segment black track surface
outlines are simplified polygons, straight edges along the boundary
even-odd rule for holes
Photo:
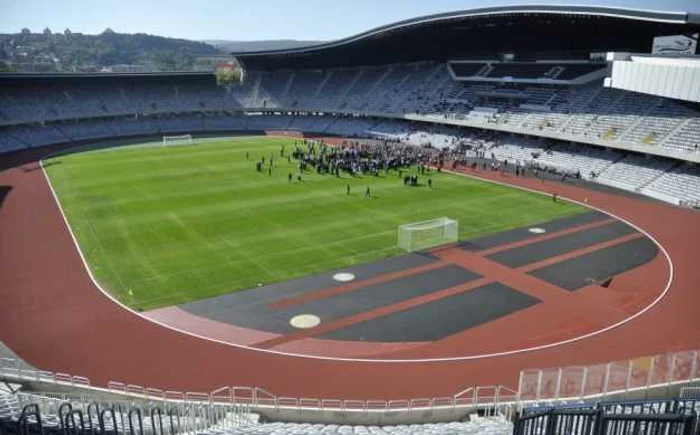
[[[323,324],[463,284],[481,278],[478,274],[456,265],[449,265],[378,284],[363,286],[334,296],[274,309],[269,305],[281,300],[346,285],[333,279],[334,272],[325,273],[181,305],[181,309],[193,314],[232,325],[280,334],[287,334],[298,331],[290,325],[290,319],[301,314],[312,314],[320,317]],[[438,340],[540,303],[537,299],[499,283],[493,283],[462,293],[330,332],[319,337],[336,340],[362,340],[376,342],[409,342]],[[639,239],[532,271],[531,275],[571,291],[639,266],[653,259],[658,248],[648,239]],[[488,258],[510,267],[518,267],[633,233],[634,229],[620,221],[495,254]],[[357,281],[388,273],[397,272],[437,262],[437,258],[427,253],[414,253],[369,264],[360,265],[342,270],[355,274]],[[539,236],[525,227],[460,243],[460,249],[479,251]],[[533,225],[549,233],[608,219],[607,215],[593,211],[573,216]]]
[[[191,313],[222,322],[259,330],[277,333],[288,333],[296,330],[288,323],[293,317],[303,314],[312,314],[320,317],[323,323],[350,316],[468,282],[480,278],[477,274],[456,265],[449,265],[440,268],[382,283],[358,288],[352,291],[302,304],[294,305],[284,309],[276,310],[271,309],[268,304],[276,299],[259,299],[242,302],[245,297],[235,298],[239,293],[187,304],[181,307]],[[258,291],[241,293],[257,294]]]
[[[330,272],[308,276],[245,291],[240,291],[216,297],[188,303],[178,306],[182,309],[193,314],[206,316],[207,312],[211,311],[211,307],[228,307],[232,309],[251,305],[262,304],[266,305],[278,299],[294,297],[309,292],[337,287],[347,284],[333,279],[333,275],[338,271]],[[379,275],[408,269],[433,263],[438,260],[430,254],[420,253],[414,253],[372,263],[359,265],[343,269],[343,272],[353,273],[357,280],[363,280]]]
[[[368,321],[356,324],[340,330],[333,331],[322,336],[327,339],[384,342],[432,341],[444,338],[484,323],[489,322],[539,303],[539,300],[499,283],[492,283],[469,291]]]
[[[511,268],[516,268],[597,244],[618,238],[636,232],[636,230],[622,222],[616,222],[606,225],[570,234],[497,253],[487,257]]]
[[[658,248],[650,239],[642,238],[604,249],[575,258],[538,269],[528,273],[533,276],[570,291],[574,291],[591,284],[595,282],[599,282],[608,278],[640,266],[654,259],[658,252]]]
[[[610,218],[601,212],[592,211],[581,214],[532,225],[529,227],[519,228],[479,238],[466,241],[459,244],[461,248],[471,252],[475,252],[540,236],[528,230],[534,227],[543,229],[548,233],[562,230]]]

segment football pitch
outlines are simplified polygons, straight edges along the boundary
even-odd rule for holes
[[[320,175],[307,170],[297,182],[297,163],[279,157],[282,144],[287,154],[293,150],[294,138],[256,137],[236,137],[176,147],[139,146],[104,149],[53,157],[43,163],[70,225],[99,283],[128,306],[142,310],[178,304],[397,255],[397,226],[444,216],[459,220],[459,238],[467,239],[580,213],[586,210],[573,204],[555,203],[547,197],[455,175],[432,172],[433,188],[427,188],[424,176],[420,187],[405,187],[397,172],[363,177]],[[256,172],[255,163],[265,155],[267,163],[271,154],[275,157],[272,175]],[[371,198],[364,197],[366,187],[371,188]],[[294,182],[288,182],[288,172],[294,172]],[[352,194],[345,194],[348,183]]]

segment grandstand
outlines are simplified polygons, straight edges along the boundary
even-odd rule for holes
[[[3,358],[0,373],[0,428],[6,433],[79,432],[123,434],[172,434],[267,435],[292,433],[307,434],[446,435],[450,434],[523,435],[531,434],[600,433],[601,428],[618,421],[622,427],[608,428],[601,433],[625,434],[637,422],[665,433],[693,435],[700,429],[698,387],[686,387],[700,382],[699,354],[697,350],[649,357],[648,371],[637,372],[639,360],[619,361],[602,365],[521,372],[519,393],[502,388],[486,387],[464,390],[451,397],[390,401],[324,400],[305,398],[276,397],[265,390],[236,387],[223,387],[211,393],[184,393],[110,382],[107,388],[92,387],[88,378],[57,373],[35,371],[18,360]],[[593,376],[597,372],[606,374],[602,385],[588,383],[586,374]],[[583,379],[577,377],[577,372],[584,373]],[[572,433],[571,426],[580,428]],[[663,363],[671,360],[671,367]]]
[[[654,37],[697,32],[700,28],[697,15],[581,6],[513,6],[447,13],[396,23],[349,38],[316,46],[234,54],[245,70],[245,82],[226,89],[210,73],[118,74],[0,74],[0,214],[6,241],[1,242],[0,286],[10,302],[0,307],[0,340],[11,342],[28,361],[54,364],[40,369],[88,371],[95,384],[82,377],[31,369],[6,357],[0,367],[0,433],[48,433],[252,435],[281,434],[515,435],[594,434],[628,435],[640,429],[671,435],[699,435],[700,400],[684,397],[700,380],[698,336],[696,210],[700,205],[700,102],[608,87],[615,61],[601,59],[601,52],[648,52]],[[32,171],[45,174],[39,162],[51,153],[72,148],[158,142],[165,136],[189,135],[197,139],[267,134],[339,146],[390,145],[431,149],[425,166],[547,194],[546,203],[556,205],[558,195],[593,209],[577,225],[586,229],[604,227],[595,246],[582,238],[573,241],[577,250],[556,253],[585,271],[582,285],[557,294],[565,284],[536,282],[554,262],[548,258],[511,268],[499,262],[499,279],[508,280],[521,271],[540,299],[563,300],[569,293],[595,315],[573,314],[551,319],[530,315],[551,330],[532,333],[524,347],[502,352],[494,342],[511,340],[508,330],[479,325],[471,354],[460,355],[458,334],[434,340],[393,340],[367,356],[356,350],[378,344],[362,335],[346,348],[343,340],[293,331],[299,341],[291,344],[270,333],[209,319],[210,337],[192,326],[194,315],[181,306],[174,309],[191,316],[174,326],[156,314],[129,310],[126,301],[102,297],[91,274],[71,267],[84,264],[83,252],[54,256],[77,239],[62,226],[70,217],[56,212],[57,193]],[[500,259],[496,242],[485,237],[410,257],[422,274],[464,257],[481,264]],[[564,236],[575,239],[580,228],[549,227],[544,223],[498,233],[512,249]],[[607,256],[605,266],[585,264],[591,250],[629,242],[652,246],[648,260],[641,251]],[[649,276],[605,269],[616,261],[647,263]],[[34,238],[22,238],[6,223],[41,222]],[[353,282],[328,289],[318,288],[311,301],[355,290]],[[333,345],[332,356],[304,353],[324,339]],[[49,202],[53,215],[22,200],[26,195]],[[94,194],[107,216],[121,205]],[[487,198],[487,189],[474,185],[465,194]],[[225,335],[233,329],[247,341],[232,344]],[[607,224],[622,232],[619,239],[606,239]],[[480,272],[473,280],[488,286],[495,279]],[[458,282],[443,292],[476,291]],[[278,305],[303,305],[294,293]],[[57,304],[72,316],[64,328]],[[66,333],[81,349],[65,350]],[[49,320],[31,317],[40,309],[50,312]],[[395,300],[393,315],[409,310]],[[613,277],[627,287],[607,289]],[[650,297],[648,281],[662,288]],[[592,297],[611,303],[599,310]],[[46,239],[54,233],[58,239],[56,249]],[[112,329],[125,324],[124,338]],[[401,271],[381,272],[401,279]],[[364,277],[381,283],[387,276]],[[82,235],[94,228],[75,228]]]
[[[531,143],[527,137],[542,135],[555,140],[537,162],[570,172],[599,173],[606,169],[597,180],[624,189],[638,191],[662,175],[672,179],[676,165],[653,161],[657,156],[699,162],[700,112],[695,107],[651,95],[601,88],[600,81],[577,86],[504,82],[492,83],[454,81],[444,66],[436,63],[411,64],[333,69],[324,74],[312,71],[251,72],[245,84],[229,93],[216,85],[211,77],[203,74],[173,76],[152,86],[152,76],[137,77],[128,90],[114,77],[58,77],[37,79],[21,76],[3,78],[0,143],[4,152],[73,140],[82,140],[138,134],[157,134],[179,131],[183,132],[284,130],[310,131],[355,137],[369,136],[368,129],[381,129],[381,125],[395,123],[394,132],[405,118],[423,123],[404,124],[400,135],[413,144],[443,147],[457,142],[463,133],[459,127],[478,127],[517,134],[510,142]],[[590,148],[580,146],[577,150],[573,143],[592,144],[617,150],[609,167],[585,161]],[[615,182],[616,178],[635,178],[635,171],[625,173],[629,161],[643,167],[650,166],[661,169],[637,180]],[[658,197],[676,203],[681,200],[698,199],[693,192],[683,195],[660,191],[662,185],[657,185]],[[527,76],[533,68],[515,63],[500,71]],[[567,145],[572,158],[561,158],[551,149]],[[625,152],[635,154],[640,151],[648,154],[646,159],[631,157],[617,164]],[[246,110],[265,110],[269,117],[244,116]],[[306,112],[320,112],[325,116],[305,120]],[[447,132],[428,137],[423,130]],[[286,111],[294,111],[293,119],[281,113]],[[499,156],[515,155],[497,151]],[[381,119],[384,115],[392,117],[391,121]]]

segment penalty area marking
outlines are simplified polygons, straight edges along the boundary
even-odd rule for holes
[[[542,234],[546,233],[546,230],[542,228],[531,228],[530,227],[529,232],[536,234]]]
[[[290,321],[290,325],[298,329],[309,329],[313,328],[317,326],[321,323],[321,319],[318,316],[310,314],[303,314],[305,315],[300,315],[293,317]]]
[[[354,280],[355,279],[355,275],[351,273],[343,272],[339,273],[337,273],[333,275],[333,279],[336,281],[341,282],[349,282]]]

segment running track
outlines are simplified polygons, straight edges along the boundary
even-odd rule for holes
[[[510,177],[479,171],[476,175],[547,192],[555,191],[561,196],[581,201],[587,197],[592,205],[608,211],[639,226],[660,242],[669,253],[675,269],[669,293],[660,303],[640,317],[611,331],[579,342],[522,354],[470,361],[401,362],[365,362],[312,359],[257,352],[199,339],[156,325],[116,305],[94,286],[84,268],[37,161],[48,150],[40,148],[0,159],[0,192],[11,187],[0,205],[0,339],[28,362],[39,368],[89,377],[94,385],[104,385],[111,380],[157,388],[184,391],[210,391],[226,385],[261,387],[279,396],[357,399],[388,399],[449,396],[467,386],[497,384],[516,387],[519,371],[524,368],[541,368],[604,362],[671,351],[700,348],[700,214],[667,205],[548,182]],[[407,349],[385,355],[387,359],[421,359],[421,349]],[[443,346],[446,355],[454,344],[447,340],[430,347],[433,356]],[[485,334],[482,340],[496,339]]]

